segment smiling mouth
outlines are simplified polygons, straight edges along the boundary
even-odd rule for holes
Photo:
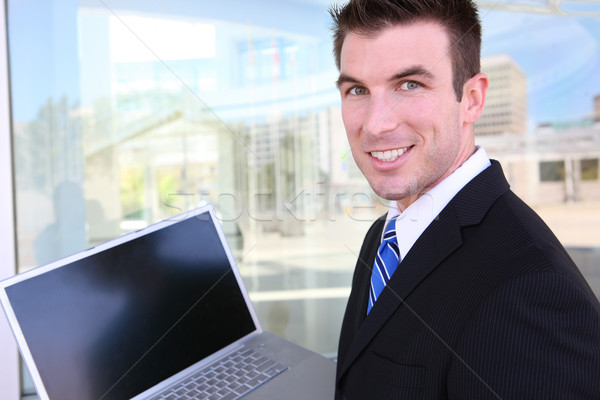
[[[413,146],[408,147],[380,152],[378,151],[372,152],[370,153],[372,157],[384,162],[390,162],[394,161],[403,154],[412,148]]]

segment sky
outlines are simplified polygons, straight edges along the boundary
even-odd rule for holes
[[[575,120],[588,116],[593,112],[593,98],[600,93],[600,22],[598,18],[582,17],[553,16],[494,11],[489,13],[481,12],[484,31],[482,56],[505,53],[510,55],[522,69],[527,78],[528,105],[530,118],[530,126],[545,122],[557,122]]]
[[[522,69],[527,78],[529,127],[532,131],[539,123],[569,121],[585,118],[593,112],[593,97],[600,93],[600,28],[599,18],[529,14],[483,9],[480,12],[484,31],[482,55],[509,54]],[[169,52],[182,54],[181,58],[187,58],[192,50],[188,43],[181,43],[171,40],[150,40],[153,27],[157,24],[147,19],[128,18],[126,22],[151,43],[156,52],[166,59]],[[166,30],[161,27],[160,32],[168,31],[172,33],[178,30],[190,30],[188,37],[192,37],[195,30],[206,36],[211,33],[209,25],[187,24],[171,21],[172,27]],[[110,33],[122,38],[127,36],[125,32],[119,32],[121,24],[115,24]],[[138,56],[126,50],[120,54],[121,61]],[[214,54],[214,48],[200,49],[196,47],[195,52]],[[324,30],[320,33],[325,41],[330,41],[329,33]],[[112,43],[127,44],[121,39]],[[122,49],[131,48],[135,46],[123,46]],[[197,55],[193,56],[204,57],[208,55]],[[165,51],[157,51],[164,47]]]
[[[482,55],[509,54],[522,69],[527,78],[529,126],[532,130],[539,123],[577,120],[592,114],[594,96],[600,93],[600,18],[541,15],[482,9],[480,13],[484,31]],[[41,104],[45,103],[49,95],[58,99],[66,92],[69,98],[79,98],[81,89],[76,76],[86,72],[77,70],[77,50],[82,51],[76,35],[78,4],[75,0],[65,3],[60,1],[37,12],[38,8],[27,7],[27,2],[11,1],[9,11],[10,44],[12,65],[13,110],[15,120],[26,120],[35,116]],[[197,57],[209,57],[215,53],[214,29],[208,25],[188,22],[165,21],[172,26],[154,30],[158,39],[151,44],[163,54],[174,54],[173,58],[184,58],[188,52]],[[271,27],[262,26],[277,18],[260,15],[260,5],[254,4],[253,14],[246,14],[247,22],[290,36],[301,35],[312,36],[329,46],[331,39],[329,28],[330,20],[325,7],[316,6],[312,1],[310,7],[302,6],[303,13],[297,12],[298,4],[290,2],[286,18],[289,33],[274,22]],[[139,54],[131,51],[131,46],[110,49],[113,61],[133,60],[143,55],[152,57],[147,48],[140,47]],[[147,38],[157,23],[129,17],[128,23],[135,27],[139,34]],[[112,38],[111,43],[127,44],[127,30],[120,25],[111,23],[111,36],[120,32],[121,39]],[[202,48],[200,40],[189,40],[193,37],[209,38]],[[177,32],[188,40],[170,40]],[[308,15],[314,15],[307,24],[302,23]],[[106,89],[106,82],[100,80],[96,83]],[[222,8],[227,9],[230,2],[224,1]],[[189,3],[178,1],[174,7]],[[49,20],[49,15],[62,16]],[[133,44],[139,39],[130,37]],[[222,15],[215,12],[214,19]],[[321,56],[330,56],[328,52]]]

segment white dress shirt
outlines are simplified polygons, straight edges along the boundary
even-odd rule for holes
[[[398,209],[396,201],[392,203],[388,212],[383,233],[391,219],[397,216],[396,229],[400,254],[400,261],[404,258],[413,245],[425,230],[459,191],[481,172],[491,165],[486,150],[478,146],[476,152],[450,175],[415,201],[403,213]]]

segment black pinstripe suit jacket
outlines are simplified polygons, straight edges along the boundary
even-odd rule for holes
[[[494,162],[461,190],[424,232],[405,257],[368,316],[366,312],[371,269],[384,225],[384,217],[374,223],[365,238],[356,267],[339,343],[336,389],[336,399],[360,400],[407,399],[600,399],[600,306],[596,297],[562,246],[542,220],[511,191],[499,164]]]

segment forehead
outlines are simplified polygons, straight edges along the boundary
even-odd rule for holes
[[[374,34],[368,35],[352,32],[347,35],[342,46],[340,58],[340,70],[342,74],[356,75],[373,74],[380,75],[388,70],[395,72],[400,69],[421,66],[428,70],[436,70],[440,73],[451,71],[450,47],[448,34],[440,24],[426,22],[420,22],[407,25],[399,25],[384,29]]]

